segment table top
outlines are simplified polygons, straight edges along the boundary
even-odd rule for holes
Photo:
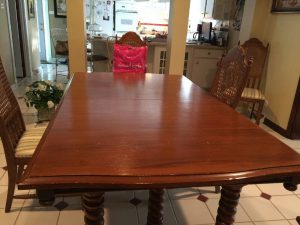
[[[175,187],[213,185],[217,184],[261,182],[276,179],[300,176],[300,155],[225,104],[220,102],[183,76],[151,74],[76,73],[73,78],[54,119],[50,123],[20,183],[19,188],[125,188]]]

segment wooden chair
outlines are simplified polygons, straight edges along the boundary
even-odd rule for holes
[[[265,97],[261,91],[260,92],[260,87],[262,75],[264,70],[264,67],[268,52],[269,44],[265,47],[262,42],[256,38],[251,38],[245,42],[242,46],[245,50],[246,58],[248,59],[253,58],[253,63],[252,63],[247,82],[246,81],[246,86],[243,91],[240,101],[251,103],[253,103],[252,109],[251,111],[250,118],[252,117],[256,104],[258,104],[258,108],[256,112],[256,122],[258,125],[262,116],[262,112],[265,101]]]
[[[252,62],[252,59],[247,60],[245,54],[244,50],[241,46],[237,46],[229,51],[227,55],[223,56],[218,64],[217,72],[212,86],[210,91],[211,95],[215,96],[216,98],[232,107],[232,108],[236,108],[240,99],[247,80]],[[220,192],[220,186],[215,186],[215,192],[218,193]]]
[[[146,42],[142,40],[141,39],[135,32],[128,32],[124,34],[119,40],[117,39],[116,38],[116,43],[119,44],[123,45],[125,44],[135,47],[139,47],[146,46]]]
[[[211,95],[216,97],[216,98],[234,108],[236,107],[240,99],[248,77],[252,60],[246,60],[245,53],[243,47],[238,46],[228,51],[227,55],[223,56],[218,64],[217,72],[212,85],[210,92]]]
[[[8,188],[6,204],[5,208],[5,212],[9,212],[11,208],[13,198],[29,198],[30,196],[14,196],[15,185],[23,173],[24,169],[31,157],[40,139],[44,132],[45,128],[37,128],[27,131],[25,125],[20,108],[16,99],[11,89],[9,84],[0,57],[0,128],[0,135],[2,142],[4,150],[6,160],[7,164],[8,180]]]
[[[117,37],[114,47],[113,72],[126,72],[145,73],[146,71],[147,64],[146,60],[147,56],[147,46],[145,41],[141,40],[139,36],[134,32],[128,32],[122,36],[118,41]]]

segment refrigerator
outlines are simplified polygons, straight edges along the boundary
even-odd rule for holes
[[[115,32],[114,19],[114,13],[115,1],[109,0],[86,0],[86,15],[87,19],[88,27],[87,26],[88,31],[94,34],[104,34],[108,36],[113,36]]]

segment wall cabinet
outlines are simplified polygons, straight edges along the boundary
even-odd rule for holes
[[[221,59],[223,52],[224,54],[224,50],[220,49],[199,49],[195,48],[193,54],[192,70],[190,78],[191,81],[202,88],[206,89],[210,89],[217,69],[217,62]]]

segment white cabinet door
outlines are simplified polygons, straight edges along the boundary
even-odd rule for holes
[[[204,17],[209,19],[210,18],[214,17],[213,16],[214,2],[216,0],[207,0],[206,3],[205,13]]]
[[[223,50],[215,49],[194,49],[192,70],[191,75],[191,79],[194,83],[200,87],[208,90],[211,86],[214,79],[215,74],[217,70],[217,63],[220,59],[224,51]]]
[[[166,47],[156,46],[155,47],[154,54],[154,58],[153,69],[154,73],[161,74],[165,74],[166,60]]]

